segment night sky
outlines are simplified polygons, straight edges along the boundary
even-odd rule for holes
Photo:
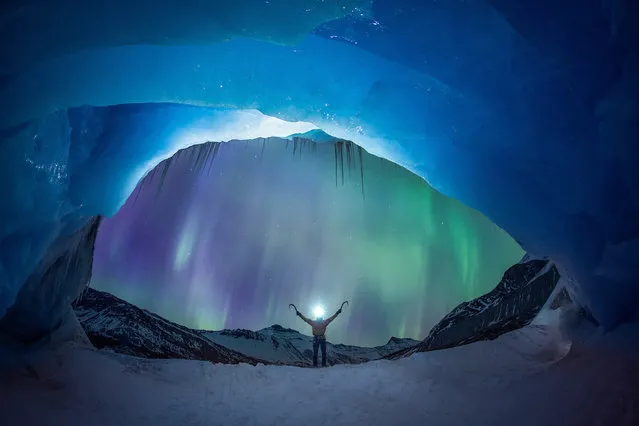
[[[435,191],[420,178],[394,164],[363,152],[361,169],[358,148],[336,150],[334,142],[302,146],[278,140],[221,143],[215,157],[203,155],[215,151],[192,147],[172,159],[163,180],[163,162],[137,187],[121,210],[102,224],[97,240],[92,285],[188,327],[207,329],[238,328],[260,329],[277,323],[310,334],[310,329],[287,308],[291,302],[311,317],[313,307],[320,303],[330,315],[346,299],[351,305],[328,329],[327,336],[332,342],[362,345],[382,345],[392,336],[423,339],[433,325],[459,303],[489,291],[496,285],[506,268],[520,259],[523,253],[518,244],[481,214]]]

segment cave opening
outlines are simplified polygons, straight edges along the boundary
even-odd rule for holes
[[[91,287],[110,293],[186,327],[211,330],[234,329],[260,330],[276,324],[308,333],[287,307],[292,302],[309,314],[316,303],[330,310],[349,299],[351,308],[329,332],[331,342],[371,347],[385,345],[392,337],[419,340],[456,305],[491,291],[509,266],[518,262],[524,253],[515,241],[483,215],[436,191],[419,177],[397,165],[367,152],[352,142],[330,137],[317,129],[308,134],[296,134],[286,138],[265,138],[202,143],[183,148],[160,162],[141,179],[116,215],[102,221],[96,244]]]
[[[183,2],[134,0],[34,2],[8,1],[0,4],[0,100],[0,180],[9,183],[0,189],[0,411],[6,424],[371,424],[412,424],[427,417],[433,424],[637,425],[638,406],[639,233],[638,56],[639,2],[633,0],[427,1],[403,0],[264,0]],[[175,138],[175,129],[193,129],[201,106],[258,112],[290,122],[304,122],[408,169],[440,191],[483,213],[516,239],[528,255],[506,272],[493,291],[455,308],[419,346],[428,353],[401,353],[401,359],[315,371],[298,368],[153,360],[92,349],[69,306],[90,278],[93,247],[102,215],[113,216],[152,166],[195,142],[231,140],[195,132]],[[194,334],[195,349],[237,363],[256,361],[205,343]],[[354,184],[352,202],[370,203],[372,186],[364,170],[365,189]],[[213,128],[237,129],[237,115],[220,113]],[[186,335],[154,316],[162,332],[178,341]],[[340,171],[330,166],[331,191],[342,192]],[[4,340],[6,332],[24,343],[16,353]],[[189,258],[174,250],[171,268]],[[562,291],[543,302],[558,279]],[[254,135],[285,137],[298,131]],[[161,341],[142,341],[168,351]],[[542,315],[527,323],[543,304]]]

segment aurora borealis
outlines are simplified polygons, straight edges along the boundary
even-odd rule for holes
[[[398,166],[362,151],[363,192],[357,151],[344,153],[344,168],[336,167],[334,143],[299,145],[279,139],[269,139],[264,143],[258,141],[222,143],[213,162],[192,171],[195,146],[173,158],[163,180],[162,164],[138,186],[118,213],[102,223],[96,246],[92,287],[105,290],[185,326],[207,329],[235,328],[260,329],[276,323],[308,334],[310,330],[287,307],[292,302],[309,315],[314,305],[322,304],[331,315],[345,299],[351,304],[328,329],[327,336],[334,343],[377,345],[385,343],[391,336],[423,338],[434,324],[459,303],[493,289],[506,268],[520,259],[523,253],[514,240],[485,217],[457,201],[439,194],[420,178]],[[348,168],[347,154],[356,167]]]

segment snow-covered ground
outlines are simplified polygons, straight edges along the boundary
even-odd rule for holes
[[[413,425],[532,426],[569,425],[636,426],[639,422],[639,357],[638,326],[625,326],[605,335],[582,326],[568,334],[558,326],[557,316],[541,317],[532,325],[494,340],[441,351],[421,353],[396,361],[376,361],[360,365],[341,365],[324,369],[311,369],[283,366],[216,365],[205,362],[182,360],[149,360],[93,350],[77,342],[31,354],[28,366],[5,367],[0,379],[0,417],[2,425],[233,425]]]

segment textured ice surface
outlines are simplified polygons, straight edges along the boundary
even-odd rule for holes
[[[101,117],[85,117],[84,139],[71,154],[61,148],[70,131],[63,109],[85,105],[161,102],[259,110],[266,115],[311,123],[332,135],[355,141],[368,150],[409,168],[440,190],[485,213],[531,252],[551,256],[579,282],[579,297],[603,323],[609,326],[636,316],[639,299],[636,254],[629,253],[639,232],[638,106],[637,2],[621,0],[606,4],[593,0],[574,5],[568,1],[489,1],[442,2],[373,0],[369,15],[360,3],[319,1],[234,3],[230,1],[196,2],[187,7],[179,2],[114,1],[107,4],[71,0],[54,4],[34,0],[22,6],[13,1],[3,6],[0,93],[3,105],[0,121],[3,182],[13,182],[0,211],[3,225],[0,312],[7,306],[43,249],[77,214],[76,209],[115,211],[141,170],[167,149],[165,136],[156,131],[152,146],[122,136],[133,127],[149,135],[156,122],[129,120],[102,128]],[[67,192],[63,182],[77,167],[81,176]],[[136,150],[125,162],[111,150]],[[183,126],[187,124],[165,115],[162,119]],[[303,35],[321,22],[326,22],[311,35]],[[99,166],[92,163],[96,157],[107,159]],[[57,178],[59,186],[44,183]]]
[[[115,109],[83,107],[53,114],[32,122],[5,137],[0,147],[2,158],[12,158],[17,161],[0,169],[0,177],[12,183],[3,187],[0,217],[0,318],[13,301],[23,282],[38,262],[51,242],[59,236],[75,231],[88,218],[98,214],[111,215],[117,211],[143,176],[161,160],[190,145],[208,140],[221,141],[273,136],[285,136],[314,129],[309,123],[293,123],[266,116],[256,111],[209,110],[197,107],[166,104],[128,105]]]
[[[54,3],[38,0],[10,0],[0,5],[1,17],[0,36],[4,41],[2,48],[2,74],[22,69],[36,62],[70,52],[101,47],[141,44],[175,45],[188,43],[207,44],[224,41],[237,36],[249,37],[279,43],[294,43],[323,22],[353,13],[365,15],[370,6],[371,0],[240,0],[177,1],[171,0],[158,1],[148,0],[113,0],[108,2],[80,0],[62,0]]]

